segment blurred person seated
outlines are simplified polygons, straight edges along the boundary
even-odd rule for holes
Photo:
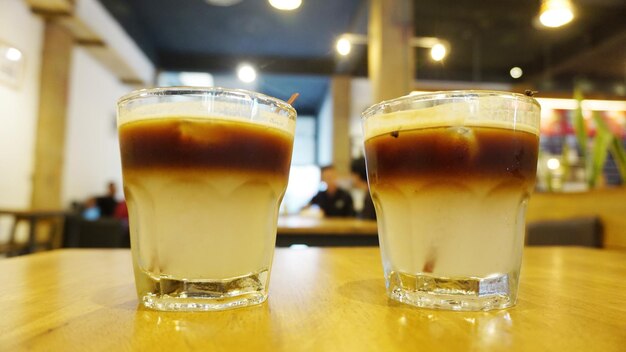
[[[96,220],[101,217],[100,216],[100,210],[97,206],[95,198],[90,198],[85,201],[85,202],[82,207],[81,215],[87,220]]]
[[[123,223],[127,225],[128,223],[128,218],[129,218],[127,205],[125,200],[121,200],[117,205],[115,209],[114,215],[113,217],[117,219],[122,221]]]
[[[107,193],[102,196],[96,197],[96,204],[100,211],[101,217],[113,217],[118,203],[116,199],[117,188],[115,182],[109,182],[107,186]]]
[[[350,193],[340,188],[337,182],[337,174],[333,165],[329,165],[321,168],[321,176],[322,188],[303,209],[305,211],[316,204],[323,212],[325,217],[346,217],[355,216],[355,212],[352,197]]]
[[[115,210],[114,217],[116,219],[121,223],[124,236],[120,240],[121,246],[126,247],[130,247],[130,240],[129,221],[129,217],[127,205],[126,201],[122,199],[118,204]]]
[[[353,187],[363,192],[363,205],[361,210],[357,214],[358,218],[376,220],[375,208],[370,193],[367,180],[367,173],[365,159],[361,157],[352,161],[351,166],[352,179]]]
[[[118,203],[116,198],[117,188],[115,182],[109,182],[107,185],[107,193],[104,195],[90,198],[85,203],[85,209],[83,212],[83,217],[89,220],[95,220],[101,217],[110,218],[114,217]]]

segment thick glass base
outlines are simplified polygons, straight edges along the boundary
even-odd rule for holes
[[[139,292],[139,299],[146,308],[164,311],[215,311],[243,307],[263,303],[267,298],[268,270],[257,273],[226,280],[179,280],[167,278],[155,278],[145,274],[144,280],[149,280],[151,285],[144,285],[152,288],[147,292]]]
[[[387,291],[390,298],[403,303],[425,308],[464,311],[483,311],[506,308],[515,305],[517,289],[517,284],[511,282],[508,274],[493,275],[485,278],[469,277],[439,277],[431,275],[412,275],[399,272],[391,272],[387,277]]]

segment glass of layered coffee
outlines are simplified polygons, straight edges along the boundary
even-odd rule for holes
[[[118,125],[125,194],[129,212],[131,243],[137,291],[141,303],[146,307],[161,310],[218,310],[257,304],[266,301],[271,264],[275,245],[278,209],[287,185],[291,159],[296,113],[290,105],[277,99],[248,91],[213,88],[176,87],[141,90],[121,98],[118,103]]]
[[[406,96],[374,105],[364,112],[362,117],[369,185],[377,213],[379,237],[388,295],[391,299],[421,307],[457,310],[486,310],[511,307],[516,301],[525,230],[525,214],[528,200],[534,186],[538,151],[540,108],[536,100],[525,95],[490,91],[450,91]]]

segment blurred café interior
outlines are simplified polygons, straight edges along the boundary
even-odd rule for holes
[[[574,245],[626,250],[626,20],[626,3],[622,0],[521,1],[505,0],[396,1],[401,6],[383,11],[365,0],[302,0],[291,10],[287,1],[217,0],[2,0],[0,8],[0,258],[66,247],[129,247],[116,124],[116,100],[134,89],[159,86],[215,86],[253,90],[285,100],[295,92],[300,94],[294,105],[299,114],[288,190],[282,203],[277,246],[377,246],[376,221],[364,212],[363,141],[359,115],[373,103],[415,92],[468,89],[534,92],[542,107],[540,149],[536,189],[528,208],[526,245]],[[332,217],[308,203],[327,182],[334,182],[351,195],[353,208],[350,216]],[[334,165],[332,180],[321,180],[321,166]]]

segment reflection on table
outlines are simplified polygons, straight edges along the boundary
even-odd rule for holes
[[[338,248],[278,249],[275,254],[268,301],[262,305],[222,312],[180,313],[148,311],[138,307],[133,280],[131,259],[129,250],[59,250],[0,261],[0,273],[6,273],[0,286],[0,344],[3,350],[81,350],[140,351],[153,349],[167,351],[185,350],[324,351],[405,351],[414,350],[461,351],[505,350],[510,351],[622,351],[626,345],[626,252],[606,250],[574,248],[532,248],[525,249],[518,305],[512,309],[487,312],[455,312],[420,309],[390,301],[386,297],[380,257],[378,248]]]
[[[287,216],[280,216],[278,221],[277,240],[277,245],[281,247],[296,244],[303,244],[317,246],[373,246],[378,245],[377,228],[377,224],[375,220],[367,220],[350,217],[339,217],[333,218],[293,215]]]

